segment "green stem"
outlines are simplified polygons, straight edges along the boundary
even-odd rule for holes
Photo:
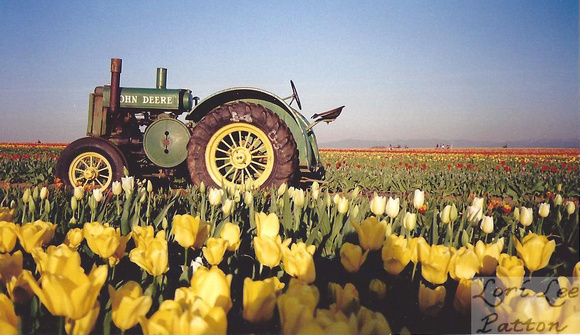
[[[63,335],[65,330],[65,318],[66,317],[63,316],[59,317],[58,328],[58,335]]]
[[[185,248],[184,263],[184,267],[187,267],[188,253],[189,248]]]

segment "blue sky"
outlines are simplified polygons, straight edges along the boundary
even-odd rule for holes
[[[444,1],[235,1],[229,2],[192,1],[91,1],[4,1],[0,2],[0,116],[0,142],[19,141],[67,142],[86,135],[88,93],[96,86],[109,83],[110,57],[123,58],[122,86],[154,87],[156,67],[168,67],[168,88],[189,88],[202,98],[222,89],[235,86],[260,87],[282,96],[290,95],[290,78],[296,83],[306,116],[346,104],[342,117],[334,123],[315,127],[320,143],[347,139],[397,141],[435,138],[450,142],[460,139],[504,142],[534,139],[578,139],[580,126],[578,95],[578,1]]]

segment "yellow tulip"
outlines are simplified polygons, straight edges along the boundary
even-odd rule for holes
[[[498,264],[499,257],[503,248],[503,237],[495,243],[486,244],[482,241],[478,240],[474,248],[474,251],[477,256],[479,260],[479,266],[478,273],[482,275],[487,276],[492,275],[495,271]]]
[[[66,319],[65,327],[65,331],[70,335],[79,335],[88,334],[92,331],[94,327],[100,311],[100,304],[97,299],[92,309],[83,317],[77,320],[70,319]]]
[[[80,244],[84,239],[83,230],[79,228],[71,228],[67,233],[65,237],[65,239],[63,243],[70,247],[70,248],[77,249],[80,245]]]
[[[389,274],[396,275],[403,271],[403,270],[411,260],[411,251],[408,246],[406,238],[402,236],[398,236],[392,233],[386,240],[381,253],[384,268]]]
[[[374,312],[362,306],[357,315],[357,320],[358,330],[354,333],[359,334],[377,334],[384,335],[393,333],[386,319],[382,313],[378,312]]]
[[[220,237],[228,241],[227,250],[231,252],[236,251],[239,247],[241,242],[240,237],[240,227],[237,225],[227,221],[223,227],[220,233]]]
[[[496,275],[499,280],[503,283],[504,288],[520,288],[523,283],[523,277],[525,273],[524,266],[524,262],[516,256],[511,256],[507,254],[501,253],[498,259],[498,265],[496,269]]]
[[[154,238],[146,238],[142,240],[138,246],[130,251],[129,256],[131,261],[139,266],[153,276],[157,276],[165,273],[168,269],[168,249],[167,242],[165,238],[165,233],[163,230],[158,232]]]
[[[424,314],[428,316],[433,316],[439,313],[444,306],[445,302],[446,290],[445,286],[438,286],[434,289],[428,288],[421,282],[420,284],[418,296],[419,306],[419,310]]]
[[[379,222],[377,218],[372,216],[364,220],[360,224],[352,220],[350,222],[354,227],[358,234],[360,244],[363,249],[368,250],[378,250],[381,248],[384,241],[387,228],[387,224],[386,221],[381,221]]]
[[[343,214],[343,215],[347,213],[349,208],[349,203],[348,198],[340,196],[339,195],[338,199],[335,199],[335,201],[337,205],[337,209],[338,213]]]
[[[227,240],[220,238],[216,238],[210,237],[206,243],[206,247],[203,247],[202,251],[204,256],[210,265],[218,265],[222,260],[229,243]]]
[[[136,246],[140,245],[141,241],[145,240],[149,238],[154,238],[155,236],[155,232],[153,226],[147,226],[143,227],[138,225],[136,225],[131,228],[131,235],[134,241]]]
[[[227,313],[232,306],[230,287],[232,278],[232,274],[226,275],[216,266],[214,266],[210,269],[203,267],[199,267],[191,278],[191,287],[190,287],[192,295],[199,298],[212,307],[218,307],[222,309]]]
[[[4,293],[0,293],[0,328],[3,334],[10,335],[15,334],[13,335],[19,334],[18,326],[19,322],[19,317],[16,315],[13,303]]]
[[[23,269],[23,257],[22,252],[19,250],[12,255],[8,254],[0,254],[0,283],[5,285],[10,281],[12,277],[18,277]]]
[[[494,224],[493,217],[489,216],[484,216],[482,221],[480,225],[480,229],[486,234],[488,234],[492,233],[494,228]]]
[[[178,329],[176,329],[175,333],[180,334],[198,334],[202,335],[207,334],[215,335],[226,334],[227,328],[227,317],[225,312],[220,308],[214,307],[209,309],[204,314],[199,311],[194,312],[186,311],[179,316]]]
[[[52,238],[57,225],[47,222],[38,220],[33,223],[27,223],[21,226],[19,230],[16,233],[24,250],[28,253],[31,253],[34,248],[43,246],[48,244]]]
[[[16,210],[15,208],[11,209],[7,207],[0,207],[0,221],[5,221],[10,222],[13,220]]]
[[[411,251],[411,261],[415,264],[416,264],[420,262],[419,255],[419,249],[423,247],[429,247],[424,237],[420,236],[421,237],[417,237],[410,239],[409,244],[409,248]]]
[[[46,273],[57,275],[64,273],[73,273],[81,268],[81,261],[80,254],[76,251],[64,244],[57,246],[49,246],[45,252],[42,248],[35,248],[32,252],[33,259],[34,259],[37,266],[37,271],[42,275]]]
[[[132,281],[127,281],[122,287],[117,290],[111,285],[108,286],[109,295],[111,300],[112,312],[112,320],[117,327],[123,331],[131,328],[137,324],[139,318],[147,314],[152,304],[152,299],[148,296],[144,296],[141,286],[136,282]]]
[[[280,227],[278,216],[274,213],[268,214],[261,212],[255,214],[255,218],[257,233],[257,237],[267,237],[272,238],[276,237],[279,233]]]
[[[0,253],[7,253],[11,252],[14,248],[16,244],[17,236],[18,238],[17,231],[19,230],[19,226],[11,222],[4,221],[0,221]]]
[[[543,235],[537,235],[533,233],[530,233],[523,238],[521,242],[514,236],[513,238],[518,255],[523,261],[525,266],[532,272],[543,268],[547,266],[550,258],[555,249],[555,240],[548,241],[547,237]]]
[[[77,320],[85,316],[93,307],[107,276],[107,265],[102,265],[93,268],[88,276],[84,272],[80,267],[74,271],[62,271],[58,274],[49,273],[47,272],[43,273],[38,284],[29,272],[23,272],[25,279],[30,285],[32,289],[52,315],[57,316],[64,316],[72,319]]]
[[[98,222],[93,222],[91,223],[85,223],[83,230],[83,234],[91,250],[102,258],[105,259],[112,257],[119,246],[122,238],[119,228],[110,227],[108,223],[102,224]]]
[[[198,249],[202,247],[208,235],[209,235],[210,227],[208,223],[200,219],[200,216],[194,217],[188,214],[183,215],[175,215],[173,219],[173,232],[175,236],[175,240],[184,248],[191,248]]]
[[[424,279],[436,285],[446,283],[452,252],[449,248],[443,245],[434,245],[430,246],[426,245],[420,245],[419,250],[419,257],[422,267],[422,275]]]
[[[574,202],[570,201],[567,201],[565,205],[566,211],[567,214],[570,215],[574,214],[574,213],[576,209]]]
[[[469,244],[467,246],[463,246],[452,255],[449,265],[449,273],[451,277],[457,281],[461,279],[471,279],[476,274],[479,269],[480,264],[479,259],[473,249],[473,245]]]
[[[297,333],[301,326],[307,324],[314,319],[314,308],[311,308],[297,297],[287,293],[280,296],[277,301],[277,305],[279,313],[281,328],[282,326],[282,334],[288,335]]]
[[[126,248],[127,243],[132,236],[132,233],[128,233],[127,235],[123,236],[121,236],[119,240],[119,244],[112,256],[108,258],[108,262],[110,267],[116,266],[124,256]]]
[[[377,303],[384,300],[386,296],[387,290],[386,284],[382,281],[376,278],[371,280],[369,284],[369,291],[371,300],[372,300]]]
[[[483,292],[483,281],[480,279],[461,279],[458,284],[455,295],[453,305],[455,309],[463,314],[469,313],[471,309],[471,302],[473,298],[474,292],[476,293]],[[473,288],[471,287],[476,286]]]
[[[277,277],[273,277],[260,281],[254,281],[249,278],[245,278],[243,290],[243,318],[252,323],[259,323],[268,321],[272,318],[278,294],[282,289],[284,284],[280,283]]]
[[[254,248],[258,261],[263,265],[268,267],[273,268],[279,265],[282,258],[282,246],[281,237],[277,236],[274,238],[256,236],[253,241],[254,243]],[[291,240],[289,239],[283,242],[286,246],[290,244]]]
[[[363,255],[362,249],[360,246],[356,245],[346,242],[341,246],[340,251],[340,257],[341,263],[347,272],[356,273],[360,268],[365,261],[370,250],[366,250]]]
[[[580,278],[580,261],[578,262],[577,262],[573,270],[572,275],[575,278]]]
[[[330,305],[330,310],[335,312],[340,311],[346,315],[350,315],[352,313],[358,313],[360,306],[359,293],[355,286],[351,283],[346,283],[343,287],[338,284],[334,283],[329,283],[328,287],[333,304]]]
[[[300,189],[295,189],[292,195],[292,198],[296,207],[303,207],[305,202],[305,194],[304,190]]]
[[[310,284],[314,282],[316,275],[313,257],[315,250],[315,245],[306,246],[302,241],[294,244],[289,248],[286,246],[282,245],[282,254],[285,272],[304,283]]]

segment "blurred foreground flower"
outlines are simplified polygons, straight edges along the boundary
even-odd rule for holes
[[[23,248],[27,253],[31,253],[34,248],[43,246],[48,244],[51,240],[54,235],[57,225],[39,220],[32,223],[27,223],[21,226],[19,230],[18,229],[16,233]]]
[[[19,333],[18,327],[19,321],[19,317],[16,315],[13,303],[4,293],[0,293],[0,328],[3,334],[10,335]]]
[[[358,272],[360,268],[365,261],[370,250],[366,250],[363,255],[362,249],[360,246],[356,245],[346,242],[341,246],[340,251],[340,257],[341,263],[347,272],[354,273]]]
[[[284,286],[277,277],[272,277],[261,281],[257,280],[255,281],[249,278],[245,278],[243,290],[243,318],[252,323],[259,323],[268,321],[273,317],[274,309],[278,295]]]
[[[316,277],[315,266],[313,257],[316,247],[313,245],[306,246],[306,244],[302,242],[292,244],[291,249],[284,245],[281,246],[284,268],[289,275],[305,283],[310,284],[314,281]]]
[[[18,238],[17,231],[21,228],[12,222],[9,222],[0,220],[0,253],[7,253],[11,252],[14,248],[16,244],[17,236]]]
[[[421,282],[420,284],[418,296],[419,304],[419,308],[422,313],[429,316],[433,316],[439,313],[444,306],[445,302],[446,290],[445,286],[438,286],[434,289],[429,288]]]

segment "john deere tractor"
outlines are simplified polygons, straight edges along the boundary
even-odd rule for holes
[[[324,169],[320,163],[316,139],[312,127],[321,122],[331,122],[339,116],[344,106],[327,112],[314,115],[311,123],[290,104],[294,103],[301,110],[301,104],[294,84],[291,80],[292,94],[284,99],[262,89],[250,88],[230,88],[216,93],[200,101],[189,89],[166,89],[167,69],[157,68],[156,88],[133,88],[119,86],[122,60],[114,58],[111,62],[111,84],[96,87],[89,100],[87,136],[70,143],[62,152],[56,168],[56,176],[69,186],[87,186],[95,188],[106,188],[124,175],[124,167],[132,175],[144,178],[160,178],[166,181],[181,175],[188,176],[194,184],[218,187],[237,185],[251,185],[258,188],[277,186],[283,183],[294,184],[320,179],[324,176]],[[185,122],[177,119],[185,112]]]

